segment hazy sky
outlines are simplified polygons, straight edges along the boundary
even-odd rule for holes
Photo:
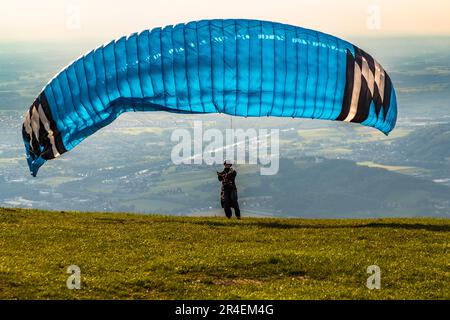
[[[450,0],[224,0],[220,1],[214,0],[87,0],[0,0],[0,41],[60,40],[87,39],[99,39],[106,40],[152,27],[207,18],[253,18],[283,22],[319,30],[339,36],[352,35],[394,36],[403,35],[450,35]]]

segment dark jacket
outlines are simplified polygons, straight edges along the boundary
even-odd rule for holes
[[[222,182],[222,189],[230,189],[237,190],[235,182],[235,180],[237,173],[233,168],[231,168],[227,171],[225,168],[222,172],[218,173],[218,180]]]

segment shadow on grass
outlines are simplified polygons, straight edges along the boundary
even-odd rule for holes
[[[337,225],[315,224],[293,224],[282,222],[269,222],[260,221],[256,222],[244,222],[244,226],[255,226],[259,228],[280,229],[346,229],[383,228],[394,229],[417,230],[422,230],[438,232],[450,232],[450,224],[435,225],[431,224],[415,223],[407,224],[409,223],[402,223],[372,222],[365,224],[347,224]],[[196,221],[192,224],[197,224],[214,227],[237,227],[241,225],[241,223],[230,223],[227,221],[222,222],[218,221]]]

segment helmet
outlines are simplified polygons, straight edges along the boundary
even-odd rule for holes
[[[225,160],[223,164],[225,165],[229,165],[232,166],[232,162],[229,160]]]

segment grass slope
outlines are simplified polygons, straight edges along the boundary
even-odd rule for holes
[[[450,299],[450,220],[440,219],[317,220],[285,219],[263,219],[249,218],[241,221],[210,218],[173,217],[126,214],[55,212],[15,209],[0,209],[0,299],[117,299],[361,299]],[[380,266],[382,273],[382,290],[366,289],[366,267],[374,264]],[[67,266],[77,264],[81,269],[82,290],[66,289]]]

